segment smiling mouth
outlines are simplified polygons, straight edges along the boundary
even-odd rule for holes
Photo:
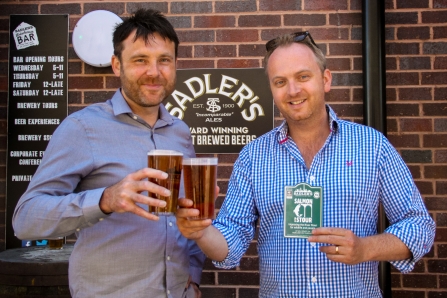
[[[304,99],[302,100],[290,102],[290,104],[297,105],[302,103],[307,99]]]

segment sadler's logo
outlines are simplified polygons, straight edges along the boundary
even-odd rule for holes
[[[190,106],[195,109],[205,108],[204,104],[191,104],[198,98],[205,94],[213,94],[225,96],[230,99],[241,109],[240,113],[245,121],[253,121],[259,116],[265,116],[263,107],[258,102],[259,96],[255,95],[254,91],[243,82],[239,86],[239,80],[235,78],[226,75],[222,75],[219,87],[211,86],[211,74],[203,74],[203,79],[197,76],[187,79],[184,83],[187,87],[190,93],[188,94],[175,90],[171,95],[179,107],[175,107],[169,102],[165,104],[166,109],[174,116],[183,119],[185,110]],[[222,107],[227,108],[234,107],[234,104],[229,104],[217,105],[220,101],[219,98],[208,98],[206,111],[213,113],[220,111]],[[207,119],[207,122],[222,122],[218,119]],[[242,107],[246,103],[250,104],[246,107]]]

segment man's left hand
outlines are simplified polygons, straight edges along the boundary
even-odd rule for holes
[[[312,235],[308,239],[309,242],[325,243],[330,245],[326,246],[322,246],[318,249],[325,254],[331,261],[354,265],[366,261],[365,254],[365,248],[363,238],[357,237],[351,230],[340,228],[331,228],[326,227],[322,228],[317,228],[312,231]]]

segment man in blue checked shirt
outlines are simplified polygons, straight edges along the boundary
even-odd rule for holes
[[[429,251],[434,241],[435,225],[425,207],[422,199],[403,160],[384,136],[372,128],[339,119],[324,99],[325,93],[330,91],[332,76],[326,65],[324,56],[308,32],[298,32],[273,39],[266,44],[265,66],[275,104],[285,118],[283,124],[245,146],[236,161],[225,200],[216,220],[191,221],[187,217],[198,215],[198,210],[183,208],[177,213],[177,223],[182,234],[189,239],[194,239],[205,254],[220,268],[232,268],[238,265],[254,236],[258,219],[260,227],[258,241],[260,269],[260,297],[382,297],[378,282],[378,261],[388,261],[403,273],[410,272],[417,261]],[[383,204],[390,225],[383,234],[377,234],[378,207]],[[191,200],[184,199],[179,203],[184,207],[191,206]]]

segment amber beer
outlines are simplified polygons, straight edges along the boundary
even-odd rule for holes
[[[52,250],[58,250],[63,248],[64,241],[64,237],[59,237],[52,239],[48,239],[48,248]]]
[[[191,207],[200,211],[199,215],[195,217],[189,218],[194,220],[205,219],[214,219],[215,217],[214,213],[215,205],[217,170],[218,158],[190,158],[183,161],[183,170],[185,193],[185,197],[192,200],[194,205]]]
[[[152,193],[149,192],[149,196],[161,200],[166,201],[166,207],[159,207],[149,206],[149,212],[158,215],[170,215],[176,213],[181,177],[183,153],[171,150],[153,150],[148,153],[148,167],[160,170],[165,172],[169,175],[167,179],[161,179],[149,178],[150,182],[157,184],[171,191],[171,195],[167,197]]]

